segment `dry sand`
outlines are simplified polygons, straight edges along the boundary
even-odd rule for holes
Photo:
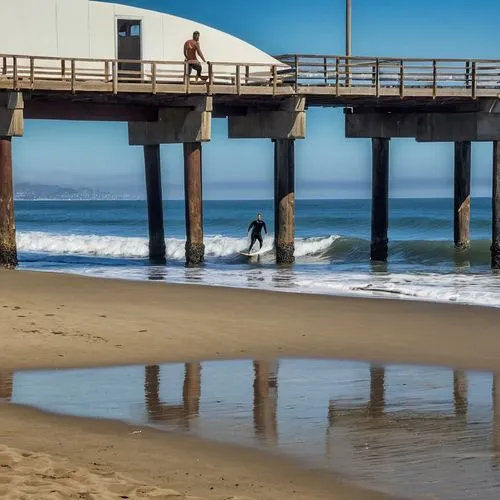
[[[369,300],[147,282],[128,282],[52,274],[14,271],[0,273],[0,369],[74,367],[226,358],[315,357],[351,358],[383,362],[406,362],[500,371],[499,309],[399,301]],[[3,404],[0,408],[0,444],[9,447],[0,449],[0,494],[9,494],[8,498],[169,498],[165,489],[200,498],[229,499],[386,498],[343,485],[329,474],[304,470],[284,460],[263,456],[259,453],[144,429],[136,434],[124,424],[61,417]]]

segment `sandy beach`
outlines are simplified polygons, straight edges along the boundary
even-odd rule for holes
[[[498,309],[391,300],[359,299],[185,285],[167,285],[163,283],[117,281],[56,274],[13,271],[0,273],[1,371],[35,368],[58,368],[234,358],[313,357],[349,358],[372,361],[446,365],[451,367],[497,371],[499,367]],[[51,415],[27,408],[0,405],[0,494],[6,498],[199,498],[230,499],[387,498],[343,484],[330,474],[303,469],[294,463],[252,451],[108,421],[104,422]]]

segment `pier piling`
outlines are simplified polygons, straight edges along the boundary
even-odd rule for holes
[[[492,185],[493,183],[492,192],[492,233],[491,256],[491,268],[495,270],[500,270],[500,141],[493,141],[493,170]]]
[[[295,176],[294,153],[294,139],[274,139],[275,155],[275,207],[274,211],[275,221],[275,234],[276,262],[279,264],[290,264],[294,262],[294,227],[295,205],[294,181]]]
[[[372,206],[371,229],[371,261],[387,261],[388,249],[388,199],[389,177],[389,139],[385,138],[372,138]]]
[[[11,137],[0,137],[0,267],[12,269],[16,267],[18,262],[17,255],[14,210],[12,168],[12,148]]]
[[[470,244],[470,187],[471,165],[471,141],[457,141],[455,145],[454,180],[454,243],[457,248],[467,248]]]
[[[202,147],[201,142],[183,143],[184,155],[184,173],[185,195],[186,244],[185,248],[186,266],[192,266],[197,265],[203,262],[205,248],[203,240],[203,212],[202,189]]]
[[[161,179],[160,145],[144,145],[145,168],[148,214],[149,238],[149,258],[152,263],[157,264],[164,264],[166,261],[166,252],[164,232],[163,207]]]

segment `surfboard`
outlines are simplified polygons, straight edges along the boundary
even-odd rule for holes
[[[264,249],[260,249],[259,251],[250,253],[241,251],[238,252],[240,255],[250,257],[254,256],[259,255],[264,252]]]

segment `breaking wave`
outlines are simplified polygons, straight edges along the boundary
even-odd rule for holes
[[[18,249],[22,252],[62,255],[74,255],[119,258],[145,258],[148,254],[148,238],[69,234],[60,234],[40,232],[20,232],[17,236]],[[452,242],[446,241],[415,240],[389,242],[389,251],[391,260],[411,264],[437,265],[444,262],[467,260],[479,264],[489,264],[489,241],[483,240],[474,242],[471,248],[460,251],[455,249]],[[362,262],[369,259],[370,244],[368,240],[357,238],[346,238],[336,234],[323,237],[297,238],[295,242],[295,254],[297,258],[312,262]],[[207,259],[221,259],[229,261],[238,257],[238,252],[247,249],[248,239],[216,235],[205,238],[205,255]],[[178,238],[166,238],[167,259],[184,260],[185,240]],[[264,241],[264,255],[273,253],[274,236],[270,235]]]

